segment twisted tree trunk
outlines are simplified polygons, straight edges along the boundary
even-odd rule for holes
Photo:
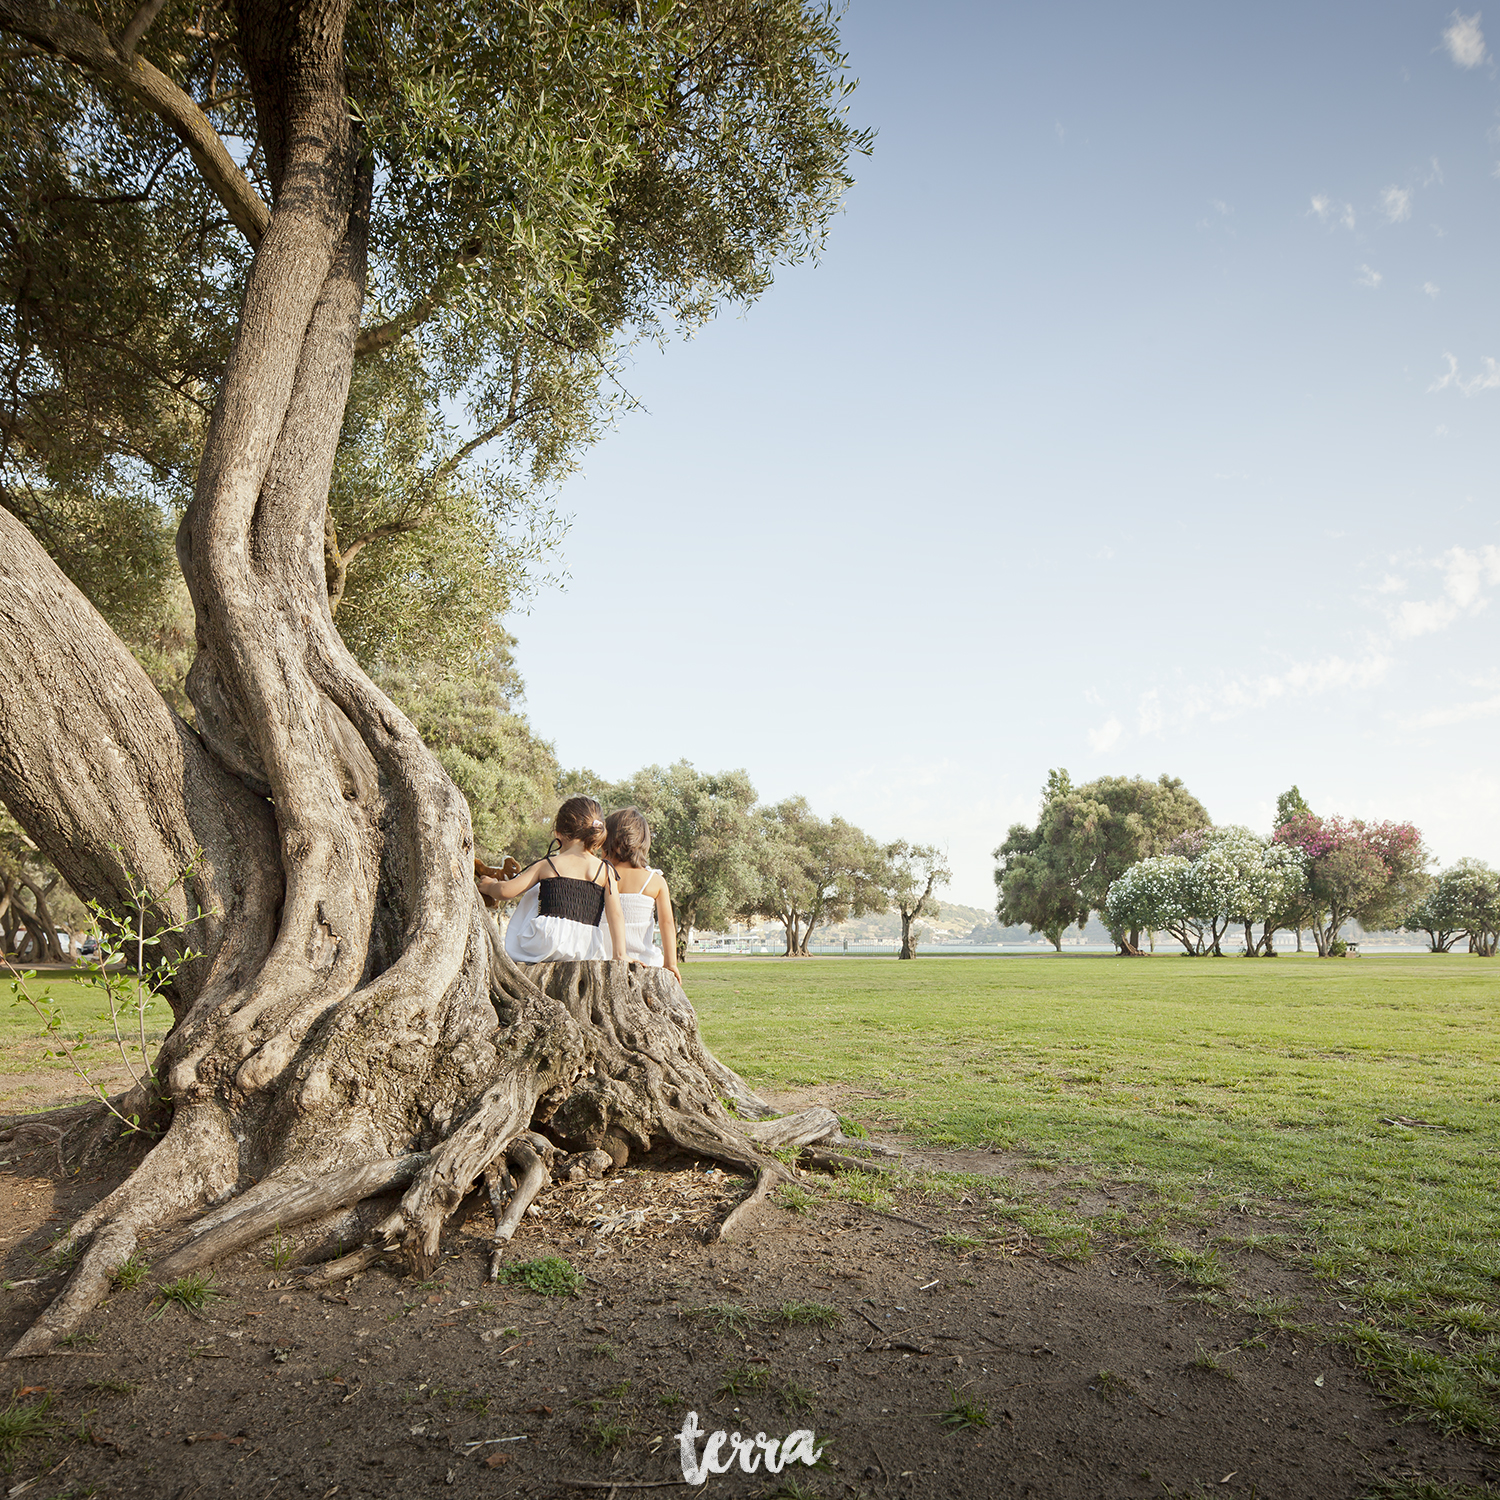
[[[119,909],[137,880],[165,896],[145,917],[159,928],[186,921],[193,950],[169,994],[175,1021],[155,1065],[156,1090],[132,1102],[164,1132],[133,1176],[76,1222],[62,1244],[84,1251],[66,1288],[10,1352],[40,1354],[79,1324],[143,1234],[218,1205],[158,1273],[212,1261],[278,1226],[312,1241],[368,1233],[367,1255],[399,1250],[419,1269],[433,1263],[443,1225],[476,1181],[500,1182],[511,1159],[534,1189],[533,1163],[558,1152],[617,1162],[667,1146],[713,1157],[770,1181],[787,1172],[767,1151],[786,1131],[756,1134],[766,1107],[703,1047],[691,1007],[671,974],[617,963],[544,965],[527,974],[505,959],[473,885],[473,843],[467,806],[410,724],[355,664],[333,625],[323,558],[328,487],[346,401],[364,292],[370,168],[350,119],[342,60],[346,0],[239,0],[236,26],[274,198],[267,224],[254,217],[259,246],[177,551],[195,608],[198,654],[187,680],[196,725],[178,720],[104,622],[14,518],[0,510],[0,797],[74,888]],[[794,1121],[796,1140],[841,1139],[827,1111]]]

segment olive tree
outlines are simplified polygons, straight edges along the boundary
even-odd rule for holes
[[[277,1227],[330,1233],[431,1266],[444,1222],[481,1174],[536,1161],[538,1121],[560,1146],[642,1150],[673,1141],[753,1168],[765,1157],[719,1101],[744,1089],[704,1051],[682,992],[619,964],[518,970],[496,956],[472,880],[473,838],[466,801],[410,721],[362,668],[339,629],[353,542],[466,504],[446,491],[470,443],[510,443],[516,462],[545,465],[602,410],[620,340],[700,320],[725,301],[756,296],[779,263],[816,251],[862,139],[843,114],[847,83],[832,11],[796,0],[384,4],[379,0],[149,0],[117,14],[45,0],[0,0],[5,123],[3,501],[0,517],[0,799],[76,892],[120,909],[144,883],[150,919],[166,932],[185,922],[192,951],[171,983],[172,1026],[148,1089],[124,1105],[162,1134],[131,1178],[72,1224],[63,1246],[79,1257],[68,1285],[12,1352],[40,1353],[77,1324],[145,1232],[226,1198],[207,1229],[156,1266],[165,1275],[203,1264]],[[190,726],[163,699],[87,594],[117,561],[147,574],[162,561],[150,487],[175,484],[190,496],[170,541],[194,614]],[[365,438],[344,428],[352,389],[362,423],[421,418],[407,450],[424,495],[375,505],[366,479],[348,500],[371,503],[352,538],[330,511],[330,486]]]
[[[887,904],[899,914],[901,922],[901,947],[898,956],[902,960],[915,958],[916,940],[913,934],[913,923],[923,915],[939,915],[940,906],[933,894],[936,887],[947,885],[951,879],[951,870],[945,853],[934,846],[911,844],[905,841],[896,841],[882,850],[885,868],[882,884]]]

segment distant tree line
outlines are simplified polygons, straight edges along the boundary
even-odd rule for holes
[[[1320,956],[1341,956],[1346,949],[1341,930],[1352,921],[1369,930],[1405,929],[1427,933],[1432,951],[1447,951],[1464,938],[1473,952],[1493,957],[1500,925],[1500,874],[1468,858],[1435,878],[1427,871],[1432,861],[1414,824],[1318,816],[1294,786],[1277,800],[1276,826],[1268,837],[1238,825],[1216,826],[1180,780],[1106,777],[1075,788],[1065,770],[1050,772],[1036,826],[1014,825],[996,852],[997,920],[1042,933],[1059,949],[1063,931],[1097,913],[1122,954],[1139,954],[1144,934],[1167,932],[1189,954],[1222,956],[1225,937],[1239,928],[1247,956],[1272,956],[1279,931],[1309,932]]]
[[[902,921],[902,959],[916,956],[918,918],[939,913],[935,892],[952,878],[945,854],[939,848],[900,840],[883,844],[841,817],[821,818],[801,796],[761,805],[745,770],[703,774],[684,760],[668,767],[650,766],[621,781],[611,782],[585,771],[564,775],[558,789],[568,795],[585,793],[598,799],[606,811],[634,805],[652,828],[651,863],[662,870],[671,890],[681,958],[692,929],[721,929],[735,921],[761,917],[783,925],[786,956],[807,956],[813,932],[865,914],[895,911]],[[545,848],[546,828],[535,825],[522,841],[527,855]]]

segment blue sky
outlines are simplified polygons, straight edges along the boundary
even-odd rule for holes
[[[1500,18],[1430,4],[997,6],[853,0],[843,27],[859,86],[851,113],[880,132],[818,266],[787,270],[759,303],[664,351],[637,354],[627,379],[645,408],[621,420],[559,497],[575,521],[561,558],[572,579],[512,619],[533,722],[565,762],[614,776],[684,756],[703,770],[745,766],[767,800],[797,792],[875,833],[947,846],[955,901],[992,905],[991,852],[1012,821],[1033,819],[1046,773],[1180,775],[1219,821],[1269,830],[1276,795],[1295,781],[1317,811],[1417,821],[1438,859],[1500,858],[1500,676],[1495,619],[1500,586],[1500,325]]]

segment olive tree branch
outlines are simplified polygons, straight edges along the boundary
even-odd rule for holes
[[[161,0],[147,0],[127,28],[126,35],[118,44],[96,23],[72,9],[47,4],[45,0],[0,0],[0,28],[93,74],[96,78],[120,88],[158,115],[186,145],[200,173],[252,247],[257,248],[270,219],[270,212],[196,102],[164,73],[145,60],[134,57],[132,51],[159,8]]]

